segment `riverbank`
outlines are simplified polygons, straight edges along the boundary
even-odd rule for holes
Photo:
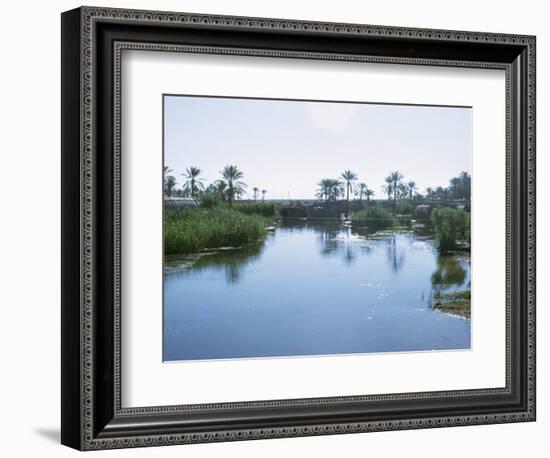
[[[255,214],[248,215],[236,210],[219,208],[195,208],[189,209],[165,212],[164,221],[164,255],[179,255],[197,253],[205,250],[226,247],[238,247],[263,240],[268,233],[266,229],[271,220]]]
[[[435,310],[454,315],[460,316],[467,319],[471,319],[471,293],[470,289],[465,291],[442,293],[438,291],[434,295],[432,307]]]

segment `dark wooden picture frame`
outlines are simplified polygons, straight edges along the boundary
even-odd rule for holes
[[[535,420],[535,37],[527,36],[344,24],[82,7],[62,14],[62,444],[82,450],[375,431],[527,421]],[[503,69],[506,73],[506,155],[507,159],[506,270],[506,387],[490,389],[245,402],[135,408],[122,408],[120,400],[120,137],[120,57],[122,49],[138,49],[329,60],[342,60],[436,66]]]

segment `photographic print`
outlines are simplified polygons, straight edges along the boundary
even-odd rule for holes
[[[177,361],[360,354],[471,349],[471,320],[476,318],[471,298],[471,254],[472,107],[177,95],[163,95],[164,137],[163,191],[164,209],[163,361]]]

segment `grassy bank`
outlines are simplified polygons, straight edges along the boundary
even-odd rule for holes
[[[470,319],[471,317],[471,293],[470,289],[465,291],[442,293],[438,290],[434,295],[432,308],[443,312],[461,316]]]
[[[196,253],[206,249],[226,247],[237,247],[261,240],[265,237],[266,220],[259,215],[247,215],[237,211],[218,208],[196,208],[190,209],[165,212],[164,223],[164,250],[166,255]]]
[[[272,203],[257,202],[241,203],[237,202],[233,204],[233,209],[244,214],[249,215],[258,215],[266,217],[273,217],[277,216],[277,206]]]
[[[438,241],[438,249],[443,253],[460,249],[469,251],[470,239],[470,213],[460,210],[449,208],[441,208],[432,210],[431,218],[431,222]]]
[[[365,224],[368,228],[376,230],[385,229],[398,226],[399,224],[398,220],[387,210],[381,207],[375,206],[371,206],[366,209],[353,213],[352,218],[352,223]]]

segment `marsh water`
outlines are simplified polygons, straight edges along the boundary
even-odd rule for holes
[[[470,349],[470,320],[433,310],[429,303],[435,289],[449,291],[470,289],[470,262],[467,257],[438,255],[432,236],[421,228],[370,233],[365,229],[337,221],[281,221],[264,242],[236,249],[228,249],[170,259],[166,262],[164,282],[164,332],[163,353],[165,361],[286,356],[342,354],[379,352]]]

